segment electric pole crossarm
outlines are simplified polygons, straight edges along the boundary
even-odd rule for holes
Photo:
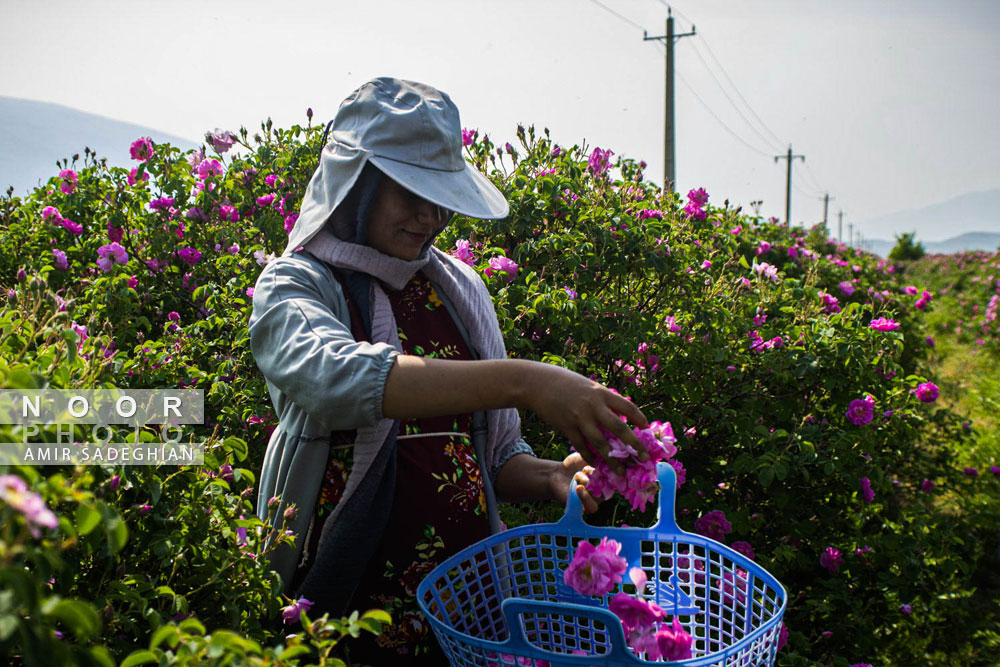
[[[791,181],[792,163],[795,158],[799,158],[805,161],[805,155],[793,155],[791,144],[785,156],[774,156],[775,164],[781,159],[787,159],[786,184],[786,225],[790,225],[790,212],[791,190]]]
[[[644,30],[644,41],[661,40],[665,40],[669,39],[667,35],[659,36],[648,36],[648,32]],[[695,26],[692,26],[692,31],[688,33],[676,34],[674,36],[675,40],[687,36],[692,36],[696,35]]]

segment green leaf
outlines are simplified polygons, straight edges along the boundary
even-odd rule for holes
[[[100,513],[93,507],[85,505],[79,505],[76,512],[76,521],[77,529],[80,535],[86,535],[93,531],[100,523],[101,517]]]
[[[89,604],[83,601],[74,599],[61,599],[45,614],[63,622],[73,631],[77,638],[84,641],[97,634],[101,626],[100,619],[95,609]]]
[[[233,436],[229,436],[224,441],[224,448],[229,450],[236,456],[237,460],[241,461],[245,460],[248,454],[248,445],[246,441],[240,438]]]
[[[205,635],[206,630],[205,626],[198,620],[192,617],[193,618],[187,618],[180,622],[178,626],[183,631],[193,634]]]
[[[374,634],[381,634],[382,630],[383,624],[373,619],[363,618],[358,621],[358,626]]]
[[[157,656],[153,651],[144,649],[135,651],[128,655],[119,667],[133,667],[137,665],[156,663],[160,662]]]
[[[759,480],[762,486],[766,488],[773,482],[775,476],[775,472],[774,468],[766,468],[759,473]]]
[[[370,618],[384,624],[391,624],[391,617],[389,613],[380,609],[373,609],[365,612],[362,618]]]
[[[89,649],[90,656],[94,665],[98,665],[102,667],[115,667],[116,663],[108,650],[105,646],[96,646]]]
[[[107,531],[108,543],[111,553],[118,553],[126,544],[128,537],[128,531],[126,525],[119,515],[114,517],[105,519],[105,527]]]
[[[0,618],[0,641],[4,641],[13,634],[17,627],[18,621],[17,617],[10,615],[2,615]]]
[[[14,609],[14,591],[10,590],[2,590],[0,593],[0,614]]]
[[[162,642],[166,641],[171,648],[176,647],[180,639],[180,634],[176,625],[169,624],[159,626],[153,634],[150,640],[150,649],[157,648]]]
[[[278,657],[279,660],[288,660],[292,658],[304,655],[308,655],[310,651],[309,647],[300,644],[286,648]]]

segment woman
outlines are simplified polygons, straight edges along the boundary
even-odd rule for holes
[[[489,294],[474,269],[431,246],[454,212],[482,219],[502,219],[510,210],[500,191],[463,160],[459,112],[448,96],[424,84],[383,77],[364,84],[341,104],[284,254],[266,266],[256,285],[249,328],[252,351],[266,379],[280,423],[268,445],[259,486],[258,514],[266,518],[269,497],[281,496],[276,522],[293,503],[295,547],[281,546],[272,554],[271,565],[282,575],[286,595],[313,600],[312,615],[383,606],[393,615],[394,624],[365,657],[377,664],[404,664],[404,656],[439,665],[443,661],[413,598],[417,583],[437,562],[500,528],[496,502],[549,499],[564,503],[572,482],[588,513],[598,504],[585,490],[590,463],[610,450],[600,427],[643,451],[623,416],[640,428],[649,424],[640,411],[623,397],[580,375],[552,365],[507,358]],[[528,408],[565,435],[580,453],[557,462],[538,459],[520,436],[517,408]]]

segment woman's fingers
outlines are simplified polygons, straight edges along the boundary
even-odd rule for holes
[[[591,514],[597,511],[599,502],[586,488],[590,481],[590,475],[594,472],[594,468],[589,465],[584,465],[572,474],[573,490],[581,501],[582,506],[585,513]],[[576,454],[572,454],[564,460],[563,467],[571,469],[579,466],[582,462],[582,457]]]
[[[594,471],[592,467],[588,466],[574,474],[575,491],[580,499],[585,513],[591,514],[597,511],[599,503],[586,488],[589,483],[589,473]]]
[[[649,423],[642,411],[632,402],[617,394],[608,390],[612,397],[609,401],[609,406],[616,415],[610,424],[605,422],[605,427],[624,442],[640,452],[640,460],[646,460],[648,456],[630,427],[619,418],[624,415],[629,422],[640,429],[649,427]]]
[[[564,433],[576,449],[591,465],[601,458],[620,474],[624,469],[622,461],[610,455],[613,449],[605,432],[616,438],[635,451],[640,460],[648,460],[648,455],[629,425],[621,420],[622,415],[635,426],[646,428],[649,423],[641,411],[630,401],[600,384],[566,369],[539,363],[532,367],[537,380],[527,383],[527,405],[544,420]]]
[[[647,428],[649,425],[649,421],[642,412],[635,404],[621,396],[613,393],[611,394],[620,400],[611,406],[614,411],[622,415],[626,416],[629,422],[640,428]]]

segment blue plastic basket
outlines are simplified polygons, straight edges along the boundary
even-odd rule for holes
[[[580,540],[599,541],[603,536],[620,542],[629,567],[642,567],[649,576],[647,592],[669,617],[676,616],[693,638],[692,658],[668,664],[691,666],[771,666],[774,662],[781,620],[786,604],[786,591],[771,574],[743,555],[718,542],[679,529],[674,516],[675,471],[663,461],[657,465],[661,488],[658,521],[652,528],[610,528],[584,524],[581,502],[571,491],[565,515],[556,523],[522,526],[489,537],[455,554],[431,571],[418,586],[417,599],[452,667],[496,667],[512,665],[618,667],[659,664],[641,659],[627,647],[621,622],[606,608],[610,597],[622,590],[619,586],[603,599],[581,596],[564,583],[563,575]]]

